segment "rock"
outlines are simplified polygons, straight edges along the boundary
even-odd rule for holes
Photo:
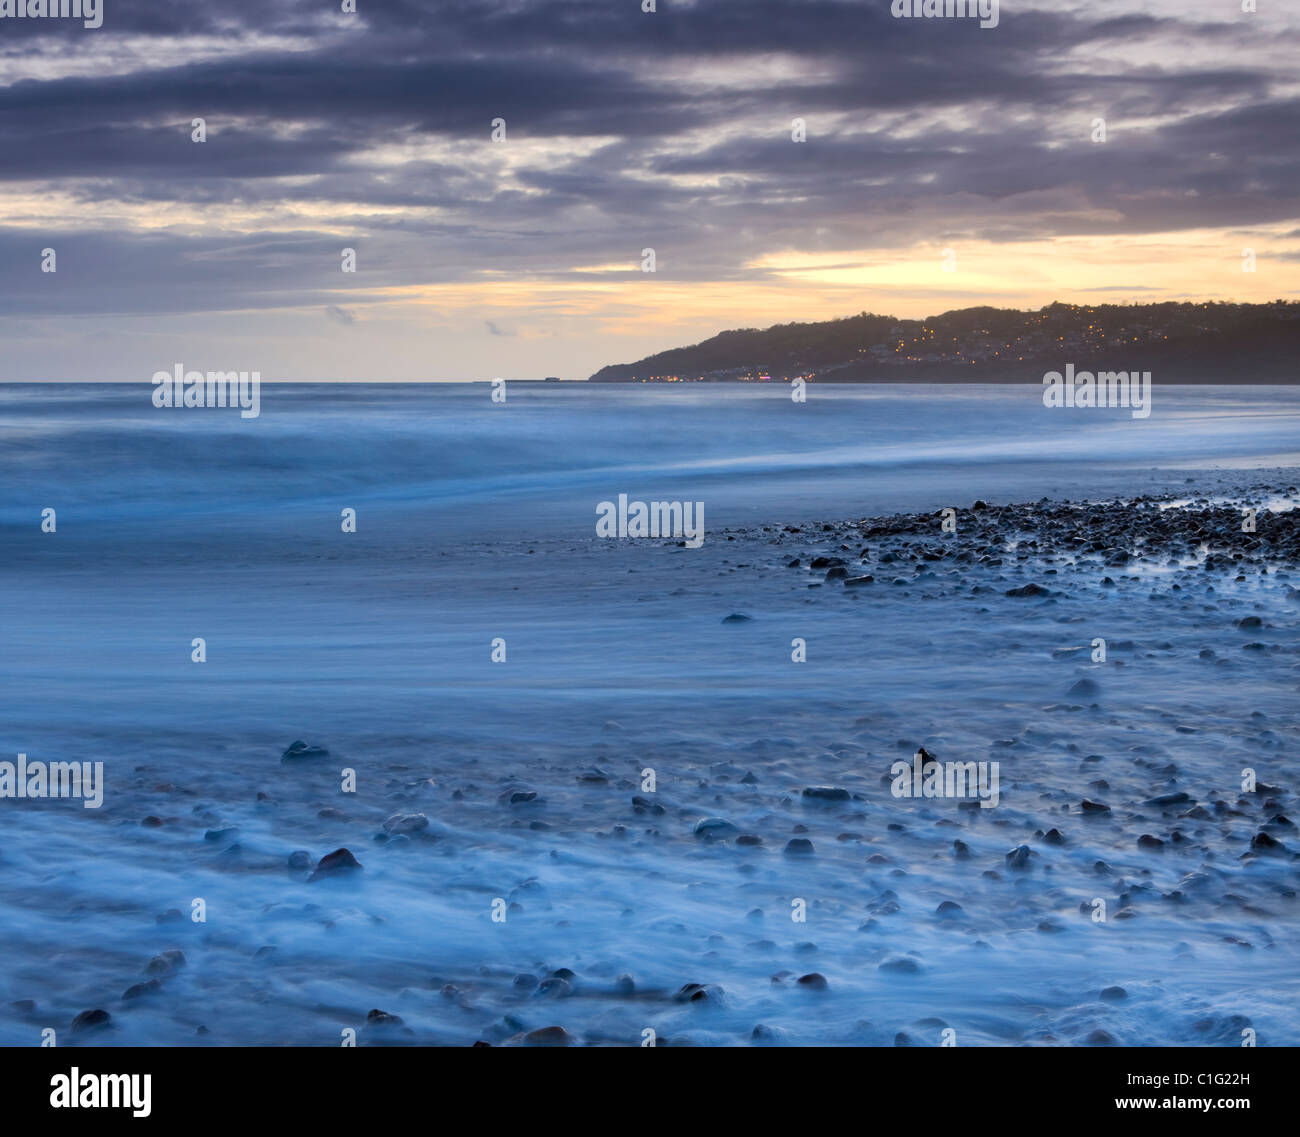
[[[939,904],[935,914],[941,918],[948,919],[957,918],[964,915],[964,910],[961,905],[953,901],[945,900]]]
[[[1080,679],[1070,687],[1068,694],[1075,696],[1088,697],[1099,695],[1101,692],[1101,687],[1095,680],[1088,677],[1085,677]]]
[[[1117,986],[1111,986],[1101,990],[1099,997],[1102,1001],[1121,1001],[1127,998],[1127,992],[1123,987]]]
[[[732,613],[722,619],[722,624],[736,624],[750,621],[751,617],[742,613]]]
[[[112,1019],[109,1013],[101,1009],[94,1009],[81,1012],[72,1020],[71,1029],[72,1033],[82,1033],[102,1029],[110,1025]]]
[[[874,576],[869,574],[846,578],[844,584],[846,588],[864,586],[874,582]]]
[[[295,740],[282,754],[281,762],[328,757],[330,752],[324,746],[310,745],[300,740]]]
[[[888,958],[878,965],[878,970],[892,973],[907,974],[920,973],[920,964],[916,959],[910,956],[903,955]]]
[[[1110,812],[1110,806],[1103,803],[1092,801],[1088,799],[1084,799],[1081,803],[1081,809],[1084,814],[1097,814]]]
[[[809,840],[804,838],[792,838],[787,843],[783,851],[788,855],[812,855],[814,851],[813,843]]]
[[[664,806],[643,796],[637,795],[632,798],[632,808],[636,814],[663,815],[666,811]]]
[[[347,848],[341,848],[321,858],[308,880],[312,882],[334,876],[346,875],[359,870],[363,867]]]
[[[816,990],[826,990],[828,987],[828,983],[825,977],[821,973],[812,972],[804,975],[798,978],[797,983],[809,989]]]
[[[845,788],[823,785],[807,787],[802,790],[802,797],[807,800],[822,802],[839,802],[851,800],[851,795]]]
[[[743,833],[736,836],[735,843],[739,846],[753,847],[762,845],[763,841],[762,837],[754,834]]]
[[[429,822],[425,814],[421,813],[405,814],[396,812],[383,822],[383,831],[391,835],[397,834],[410,835],[426,832],[429,828]]]
[[[186,959],[183,952],[178,949],[169,949],[152,958],[145,969],[147,975],[166,975],[178,970],[186,965]]]
[[[534,993],[534,997],[547,998],[563,998],[573,995],[573,988],[567,978],[556,976],[551,976],[541,981]]]
[[[212,842],[217,842],[232,839],[238,835],[238,828],[231,826],[207,830],[204,835],[205,841]]]
[[[1142,804],[1161,807],[1194,802],[1192,798],[1186,792],[1174,792],[1161,795],[1145,800]]]
[[[1023,870],[1029,868],[1031,857],[1036,856],[1027,845],[1021,845],[1005,854],[1004,861],[1008,868]]]
[[[389,1025],[402,1025],[404,1021],[401,1017],[384,1011],[379,1009],[371,1009],[366,1016],[366,1021],[368,1025],[380,1026]]]
[[[1035,583],[1031,582],[1020,587],[1007,590],[1004,595],[1008,597],[1019,598],[1025,598],[1051,595],[1049,590]]]
[[[307,851],[300,850],[290,853],[287,863],[290,870],[297,871],[308,871],[311,867],[311,856]]]
[[[727,838],[736,835],[739,831],[737,826],[721,817],[706,817],[697,822],[693,830],[695,836],[710,840]]]
[[[1100,1029],[1096,1029],[1089,1034],[1085,1040],[1088,1044],[1097,1045],[1113,1045],[1116,1041],[1114,1037],[1104,1030]]]
[[[1149,834],[1143,834],[1137,840],[1138,848],[1156,849],[1160,849],[1164,847],[1164,841]]]
[[[160,827],[164,824],[161,818],[155,815],[149,815],[142,819],[140,823],[142,827],[155,828]]]
[[[122,997],[124,1001],[130,1001],[161,990],[162,986],[160,979],[154,978],[145,982],[134,984],[125,991]]]
[[[722,1001],[724,994],[722,989],[715,985],[709,984],[687,983],[673,996],[675,1002],[700,1004],[707,1003],[718,1003]]]

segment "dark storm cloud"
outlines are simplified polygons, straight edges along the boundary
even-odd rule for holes
[[[6,312],[37,311],[53,297],[66,312],[221,310],[314,304],[335,307],[340,247],[363,249],[357,289],[479,279],[490,269],[560,281],[599,278],[574,266],[636,262],[641,246],[653,244],[676,279],[761,280],[748,263],[770,252],[898,247],[959,236],[997,241],[1267,223],[1298,216],[1297,101],[1278,93],[1286,79],[1254,61],[1276,45],[1247,21],[1212,26],[1150,13],[1107,18],[1004,8],[999,28],[985,31],[969,20],[892,20],[887,0],[714,0],[642,13],[636,0],[557,0],[527,3],[364,1],[352,20],[326,2],[175,5],[105,0],[105,27],[92,33],[59,21],[5,21],[0,60],[48,57],[51,73],[87,57],[103,64],[0,87],[0,188],[35,196],[56,191],[78,204],[77,215],[0,231],[0,299]],[[161,231],[97,231],[94,219],[119,207],[181,206],[189,221]],[[60,248],[59,285],[32,289],[31,260],[44,244]],[[217,211],[282,212],[252,234]],[[241,49],[225,56],[187,59],[181,38]],[[1115,63],[1113,53],[1138,47],[1152,58],[1147,66]],[[1110,138],[1100,146],[1088,140],[1092,117],[1106,117]],[[507,119],[508,141],[496,148],[487,135],[494,117]],[[190,142],[192,117],[207,120],[208,142]],[[807,119],[808,142],[790,142],[793,117]],[[122,65],[110,48],[131,39]]]

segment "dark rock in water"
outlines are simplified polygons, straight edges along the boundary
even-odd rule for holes
[[[1056,828],[1052,828],[1045,833],[1043,837],[1044,842],[1049,844],[1058,845],[1064,844],[1065,840],[1064,835]]]
[[[154,978],[142,983],[134,984],[125,991],[122,997],[124,1001],[130,1001],[161,990],[162,986],[160,979]]]
[[[427,831],[429,827],[428,818],[422,813],[415,813],[411,814],[395,813],[385,820],[383,824],[383,831],[391,835],[396,834],[412,835]]]
[[[1089,1034],[1085,1040],[1088,1044],[1097,1045],[1114,1045],[1116,1041],[1114,1037],[1104,1030],[1100,1029],[1096,1029]]]
[[[734,836],[740,831],[734,824],[721,817],[706,817],[697,822],[693,831],[695,836],[707,839],[720,839]]]
[[[533,1046],[568,1046],[573,1044],[575,1040],[565,1029],[559,1026],[551,1026],[531,1031],[525,1034],[523,1040],[525,1044]]]
[[[1031,859],[1035,854],[1028,846],[1022,845],[1010,851],[1005,855],[1004,860],[1008,868],[1023,870],[1029,868]]]
[[[804,799],[828,802],[838,802],[852,800],[849,791],[840,787],[828,786],[813,786],[804,788],[801,795]]]
[[[1251,1019],[1238,1014],[1217,1015],[1195,1022],[1191,1027],[1199,1034],[1205,1036],[1208,1042],[1217,1044],[1239,1046],[1243,1039],[1243,1032],[1251,1027]]]
[[[1068,694],[1076,696],[1094,696],[1100,694],[1102,688],[1095,680],[1085,677],[1080,679],[1070,687]]]
[[[620,974],[615,980],[613,987],[614,994],[621,996],[629,996],[635,993],[635,982],[633,977],[629,974]]]
[[[1084,799],[1081,803],[1081,809],[1083,813],[1106,813],[1110,812],[1110,807],[1103,803],[1092,801],[1088,799]]]
[[[471,1046],[475,1048],[484,1048],[482,1047],[490,1048],[492,1044],[489,1042],[480,1039],[475,1041]]]
[[[151,959],[145,970],[148,975],[166,975],[178,970],[186,965],[186,959],[183,952],[178,949],[169,949]]]
[[[538,796],[535,791],[513,791],[508,795],[507,804],[514,806],[534,802]]]
[[[960,917],[964,915],[964,910],[961,905],[953,901],[945,900],[939,904],[935,914],[941,918],[950,919]]]
[[[1263,625],[1263,620],[1257,616],[1247,616],[1237,621],[1236,626],[1241,629],[1246,630],[1260,629]]]
[[[873,583],[875,579],[873,575],[868,574],[844,579],[845,587],[858,587]]]
[[[801,563],[800,558],[795,557],[787,563],[786,567],[794,568],[797,567],[801,567]]]
[[[404,1021],[401,1017],[384,1011],[379,1009],[373,1009],[368,1012],[366,1019],[368,1025],[402,1025]]]
[[[814,847],[812,841],[805,838],[792,838],[787,843],[784,849],[784,853],[791,855],[810,855],[814,853]]]
[[[329,757],[329,750],[322,746],[310,745],[300,740],[296,740],[283,752],[281,762],[288,761]]]
[[[959,859],[969,859],[972,853],[966,843],[957,838],[953,843],[953,855]]]
[[[143,827],[153,828],[160,827],[164,824],[161,818],[154,815],[149,815],[142,819],[140,823]]]
[[[1122,986],[1111,986],[1104,989],[1100,992],[1100,999],[1104,1001],[1120,1001],[1127,998],[1127,992]]]
[[[1174,792],[1165,794],[1146,800],[1142,804],[1160,807],[1188,803],[1194,801],[1186,792]]]
[[[321,858],[308,880],[312,882],[332,876],[346,875],[359,870],[363,867],[347,848],[341,848]]]
[[[1006,590],[1005,595],[1008,597],[1019,598],[1023,598],[1043,596],[1049,596],[1051,591],[1033,582],[1027,584],[1018,588]]]
[[[915,1041],[905,1032],[898,1032],[895,1037],[894,1042],[895,1047],[910,1047],[915,1045]]]
[[[1140,848],[1159,849],[1164,847],[1164,841],[1149,834],[1143,834],[1137,840],[1137,844]]]
[[[112,1021],[109,1013],[101,1009],[93,1009],[81,1012],[72,1020],[71,1029],[72,1033],[82,1033],[107,1027]]]
[[[233,839],[239,832],[236,827],[223,827],[221,828],[206,830],[204,837],[205,841],[212,842],[216,842]]]
[[[598,768],[593,767],[580,774],[577,779],[580,783],[596,785],[601,785],[608,784],[608,775],[603,771]]]
[[[837,567],[846,565],[847,561],[842,557],[816,556],[810,563],[812,569],[819,569]]]
[[[751,621],[751,617],[742,613],[733,613],[721,619],[723,624],[734,624]]]
[[[754,834],[742,833],[736,837],[736,844],[739,846],[746,846],[751,847],[760,846],[764,843],[762,837]]]
[[[814,972],[802,976],[798,978],[797,983],[804,986],[809,989],[818,990],[826,990],[828,987],[828,983],[825,977],[819,973]]]
[[[675,1002],[684,1003],[717,1003],[723,1001],[723,990],[715,985],[709,984],[687,983],[673,996]]]
[[[1252,850],[1270,850],[1282,848],[1282,844],[1265,832],[1261,831],[1252,838],[1250,846]]]
[[[293,852],[289,855],[287,863],[290,870],[299,871],[308,871],[311,867],[311,856],[307,851],[299,850]]]
[[[664,806],[645,797],[637,795],[632,798],[632,805],[634,812],[638,814],[663,815],[666,811]]]
[[[543,980],[538,986],[534,993],[535,997],[546,998],[563,998],[573,995],[572,985],[564,978],[552,976]]]
[[[920,973],[920,964],[916,959],[910,956],[896,956],[885,960],[878,965],[878,970],[894,973],[907,974]]]
[[[976,500],[971,508],[974,511],[986,510],[990,507],[982,500]]]
[[[840,579],[844,579],[848,577],[848,569],[840,564],[829,569],[826,573],[824,579],[830,581]]]

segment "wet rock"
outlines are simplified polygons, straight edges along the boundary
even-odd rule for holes
[[[1005,854],[1004,861],[1008,868],[1019,870],[1024,870],[1030,868],[1031,860],[1036,855],[1029,846],[1021,845]]]
[[[803,856],[814,854],[814,847],[812,841],[804,838],[792,838],[787,843],[783,850],[785,854],[790,855]]]
[[[842,802],[851,800],[851,795],[846,789],[839,787],[821,785],[823,786],[812,786],[804,788],[801,796],[806,800],[818,802]]]
[[[722,619],[722,624],[737,624],[751,621],[752,618],[746,614],[740,613],[732,613]]]
[[[905,955],[891,957],[881,962],[878,966],[878,970],[891,973],[904,974],[915,974],[920,972],[921,968],[919,963],[915,958]]]
[[[323,746],[309,745],[301,740],[294,740],[282,754],[281,762],[329,757],[329,750]]]
[[[665,814],[666,810],[664,806],[643,796],[637,795],[631,799],[633,811],[640,815],[648,815],[657,816]]]
[[[1110,806],[1104,803],[1084,799],[1081,803],[1081,809],[1084,814],[1100,814],[1110,812]]]
[[[1050,591],[1037,583],[1031,582],[1017,588],[1013,588],[1005,591],[1004,595],[1008,597],[1017,598],[1045,597],[1050,595]]]
[[[1086,1037],[1085,1042],[1091,1045],[1115,1045],[1116,1039],[1106,1031],[1101,1029],[1095,1029]]]
[[[312,882],[331,877],[349,875],[362,869],[361,865],[347,848],[341,848],[321,858],[308,880]]]
[[[1127,992],[1122,986],[1111,986],[1101,990],[1099,998],[1104,1001],[1121,1001],[1127,999]]]
[[[103,1029],[110,1025],[112,1021],[111,1014],[101,1009],[91,1009],[80,1013],[72,1020],[71,1029],[72,1033],[86,1033]]]
[[[712,984],[692,983],[684,984],[673,997],[675,1002],[701,1004],[722,1002],[724,995],[722,988]]]
[[[1137,840],[1137,844],[1139,848],[1152,849],[1162,849],[1165,843],[1164,841],[1149,834],[1142,834]]]
[[[414,835],[426,832],[429,828],[429,821],[424,813],[394,813],[383,822],[383,831],[390,835]]]
[[[695,836],[705,839],[724,839],[735,836],[739,831],[737,826],[721,817],[706,817],[697,822],[693,830]]]
[[[167,975],[186,966],[186,959],[183,952],[178,949],[169,949],[152,958],[145,969],[147,975]]]
[[[366,1024],[373,1026],[401,1025],[405,1022],[401,1017],[384,1011],[379,1009],[371,1009],[366,1016]]]
[[[828,987],[828,983],[825,977],[821,973],[812,972],[804,975],[798,978],[797,983],[811,990],[826,990]]]

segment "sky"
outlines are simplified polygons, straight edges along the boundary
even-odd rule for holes
[[[977,304],[1034,309],[1050,302],[1300,299],[1300,5],[1293,0],[1002,0],[996,28],[968,18],[895,18],[888,0],[657,0],[651,13],[637,0],[357,0],[353,14],[338,0],[102,0],[102,27],[71,19],[0,18],[0,380],[147,379],[160,369],[258,370],[264,380],[585,378],[600,367],[702,340],[721,330],[874,312],[916,318]],[[355,250],[355,272],[342,272],[345,248]],[[1255,272],[1242,272],[1245,248],[1255,251]]]

